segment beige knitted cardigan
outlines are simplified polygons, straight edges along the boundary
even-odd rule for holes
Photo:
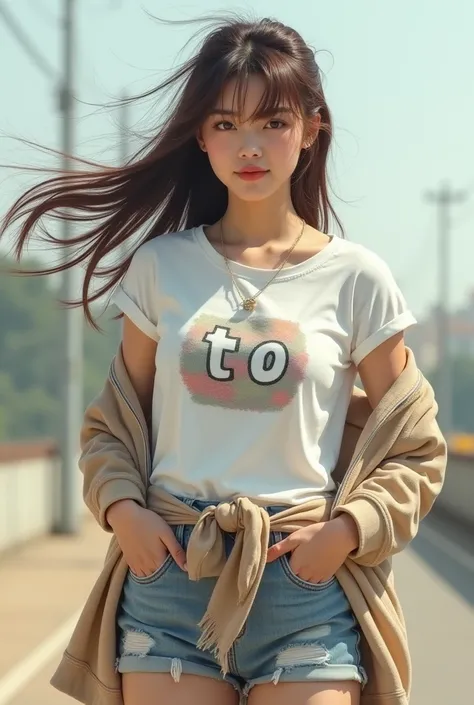
[[[363,662],[369,680],[362,694],[362,705],[408,705],[412,670],[402,612],[394,590],[390,557],[404,548],[417,533],[420,520],[428,513],[442,486],[446,463],[446,445],[436,421],[437,405],[430,385],[418,369],[409,347],[405,369],[375,409],[371,409],[365,394],[354,386],[335,476],[339,488],[331,507],[319,501],[291,508],[270,518],[265,511],[243,498],[199,514],[165,493],[149,489],[150,453],[147,426],[119,349],[102,392],[87,409],[81,434],[82,454],[80,464],[84,477],[84,497],[88,506],[103,528],[110,531],[105,518],[108,506],[126,497],[156,510],[170,523],[195,523],[187,558],[193,580],[205,575],[218,575],[218,581],[203,621],[203,646],[215,647],[223,665],[227,648],[250,608],[266,561],[267,540],[270,527],[288,533],[308,523],[347,512],[353,517],[359,529],[359,547],[336,574],[362,629]],[[123,705],[120,674],[116,672],[116,612],[128,567],[113,536],[103,569],[87,601],[72,638],[51,681],[55,687],[87,705]],[[237,531],[235,550],[227,564],[223,561],[221,529]],[[227,626],[221,616],[230,610],[233,614]]]

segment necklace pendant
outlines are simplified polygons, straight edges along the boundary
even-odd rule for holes
[[[255,309],[256,305],[256,300],[252,298],[248,298],[243,301],[243,308],[247,311],[252,311]]]

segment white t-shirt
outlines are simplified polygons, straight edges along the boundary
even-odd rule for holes
[[[175,495],[222,501],[245,495],[261,504],[297,504],[336,490],[331,474],[337,462],[348,405],[360,361],[384,340],[416,323],[385,261],[365,247],[334,236],[321,252],[302,263],[284,268],[258,299],[254,312],[244,312],[222,257],[207,240],[202,227],[160,236],[138,248],[123,280],[111,299],[147,336],[158,341],[152,411],[152,482]],[[253,295],[266,283],[273,273],[234,262],[231,267],[245,297]]]

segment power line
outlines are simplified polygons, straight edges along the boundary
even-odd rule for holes
[[[54,70],[39,52],[19,23],[8,9],[4,5],[0,4],[0,18],[4,23],[20,44],[24,50],[34,62],[38,69],[49,79],[57,83],[58,79],[57,73]]]
[[[44,75],[58,86],[62,80],[60,76],[47,62],[40,54],[18,22],[8,10],[2,5],[0,0],[0,18],[3,19],[6,25],[25,51]],[[35,11],[45,15],[43,19],[60,24],[59,19],[42,6],[37,6],[34,2]],[[79,100],[78,96],[74,95],[72,98]],[[61,93],[58,100],[62,100]]]
[[[60,20],[54,12],[44,6],[42,0],[29,0],[29,5],[32,6],[34,12],[35,12],[46,22],[51,22],[56,23]]]

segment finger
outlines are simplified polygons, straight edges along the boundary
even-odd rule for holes
[[[172,531],[170,530],[169,535],[168,532],[160,538],[162,542],[166,547],[178,566],[183,570],[187,572],[186,558],[186,554],[184,550],[177,540]]]
[[[308,583],[316,584],[321,581],[321,578],[315,574],[310,572],[309,568],[300,567],[293,565],[290,560],[290,567],[293,573],[302,580]]]
[[[267,562],[272,562],[276,560],[286,553],[290,552],[294,549],[296,544],[294,539],[290,536],[275,544],[268,549],[267,558]]]
[[[166,560],[166,556],[162,559],[160,559],[153,561],[153,563],[148,566],[146,570],[146,577],[150,576],[158,571],[164,564]]]
[[[304,581],[310,583],[316,584],[321,581],[313,575],[306,574],[302,573],[298,574],[297,572],[298,577],[299,577]]]
[[[294,574],[302,580],[308,582],[313,583],[317,582],[315,575],[315,571],[314,567],[306,565],[299,560],[298,559],[297,552],[293,552],[289,560],[289,564],[290,568]]]
[[[327,577],[319,577],[317,580],[318,583],[323,583],[328,582],[334,578],[334,575],[331,575]]]
[[[146,577],[146,573],[140,568],[134,568],[131,566],[129,566],[129,568],[133,575],[138,578]]]
[[[138,577],[147,577],[153,573],[155,569],[156,568],[150,567],[153,565],[146,562],[144,562],[140,568],[138,570]]]
[[[303,576],[304,568],[299,563],[295,562],[295,557],[294,552],[291,557],[289,559],[289,565],[292,572],[297,576],[304,580]]]

